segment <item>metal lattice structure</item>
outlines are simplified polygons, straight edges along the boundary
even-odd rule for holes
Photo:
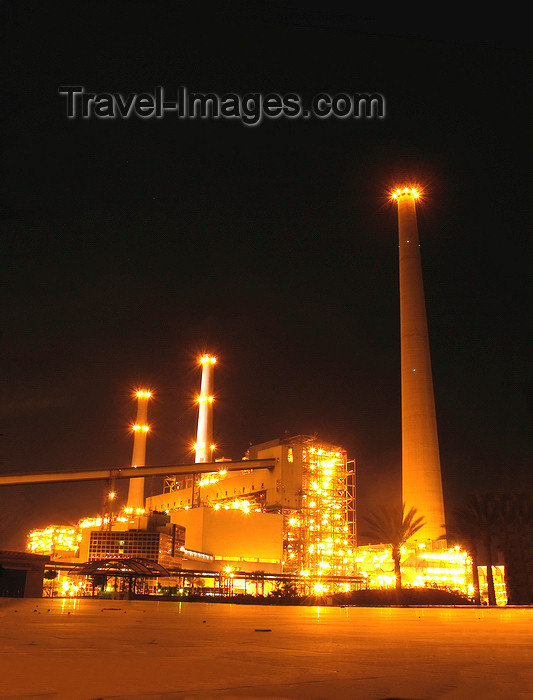
[[[310,438],[303,450],[302,473],[302,508],[284,512],[284,570],[298,572],[304,576],[324,574],[335,575],[346,575],[352,567],[352,554],[356,544],[355,521],[354,472],[349,470],[345,451],[330,445],[321,444]]]

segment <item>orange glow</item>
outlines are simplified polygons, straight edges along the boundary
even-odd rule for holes
[[[149,390],[138,390],[136,393],[136,397],[139,398],[147,398],[145,399],[151,398],[152,394]]]
[[[466,595],[472,595],[473,589],[471,582],[472,572],[472,562],[468,554],[457,546],[447,550],[428,551],[424,542],[401,547],[402,579],[409,587],[434,587],[454,590]],[[368,588],[391,588],[395,586],[394,566],[390,545],[366,545],[356,548],[353,553],[358,573],[366,577]],[[502,592],[502,605],[505,604]]]
[[[214,397],[212,396],[198,396],[196,400],[198,404],[199,403],[202,403],[207,402],[211,403],[214,401]]]
[[[134,424],[131,429],[135,432],[142,430],[143,432],[147,432],[150,430],[149,426],[145,425]]]
[[[420,197],[420,192],[419,188],[415,186],[416,187],[410,187],[398,188],[391,193],[391,198],[396,200],[400,197],[407,196],[411,196],[416,199]]]
[[[201,364],[208,364],[206,363],[214,364],[218,361],[216,357],[205,354],[199,360]]]
[[[34,553],[53,555],[63,552],[72,552],[77,550],[81,539],[81,535],[77,527],[51,525],[44,529],[34,530],[29,533],[28,540],[27,549]]]
[[[286,549],[287,563],[294,559],[298,566],[297,571],[308,573],[305,575],[344,574],[350,570],[351,564],[349,555],[352,537],[348,523],[349,494],[345,491],[346,475],[346,462],[345,454],[327,445],[316,444],[303,450],[304,470],[302,484],[303,509],[290,515],[284,524],[286,535]]]

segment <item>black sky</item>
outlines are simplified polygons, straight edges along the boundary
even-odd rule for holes
[[[190,401],[200,385],[195,359],[203,349],[217,352],[215,434],[223,455],[239,459],[249,443],[276,438],[283,432],[314,434],[345,447],[358,464],[359,513],[400,495],[400,442],[399,315],[395,210],[386,197],[390,187],[406,177],[423,185],[426,193],[419,220],[446,504],[449,510],[469,490],[530,486],[531,394],[529,288],[530,59],[520,25],[491,24],[485,19],[384,16],[359,13],[340,3],[218,3],[188,13],[172,4],[118,4],[15,3],[4,6],[2,209],[3,257],[3,397],[0,416],[3,471],[124,465],[131,458],[132,387],[143,384],[156,390],[147,460],[156,465],[184,460],[195,431],[195,413]],[[79,84],[94,92],[152,92],[156,85],[209,92],[295,92],[308,99],[317,93],[376,91],[386,96],[385,120],[266,120],[256,128],[225,120],[67,120],[59,85]],[[1,488],[0,547],[22,547],[28,528],[81,517],[99,510],[102,485]]]

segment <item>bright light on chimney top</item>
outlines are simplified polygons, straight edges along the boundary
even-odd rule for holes
[[[397,200],[401,196],[412,196],[413,198],[417,198],[421,195],[417,187],[405,187],[403,188],[399,188],[394,191],[391,195],[392,199]]]

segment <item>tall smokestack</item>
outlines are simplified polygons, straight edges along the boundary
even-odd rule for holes
[[[140,390],[135,393],[138,400],[136,423],[133,425],[134,437],[134,441],[132,459],[132,467],[141,467],[145,466],[146,454],[146,442],[149,429],[147,422],[147,418],[148,402],[152,395],[150,391],[146,390]],[[145,502],[144,495],[144,477],[129,479],[129,485],[127,507],[135,512],[139,509],[144,509]]]
[[[212,462],[213,420],[213,375],[216,358],[205,354],[200,359],[200,363],[202,367],[201,389],[200,394],[197,400],[199,406],[197,436],[195,448],[196,454],[195,459],[195,463],[208,462]]]
[[[402,434],[402,496],[407,508],[414,506],[425,519],[425,525],[420,532],[421,538],[435,541],[442,533],[445,522],[441,473],[431,363],[416,212],[416,201],[419,195],[417,189],[406,187],[395,191],[392,196],[398,204],[401,358]]]

